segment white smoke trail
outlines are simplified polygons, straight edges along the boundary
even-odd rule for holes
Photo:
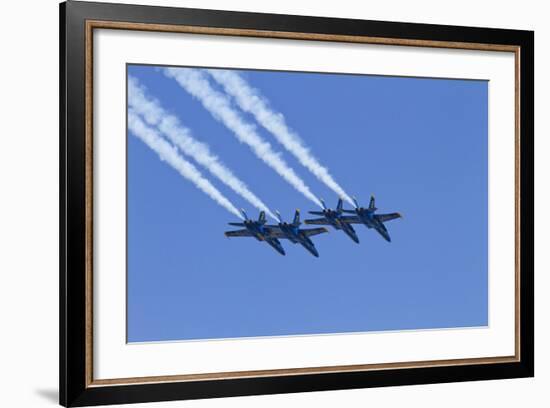
[[[297,160],[322,182],[354,207],[356,207],[352,199],[334,179],[326,167],[323,166],[312,154],[308,148],[297,134],[287,126],[284,115],[271,109],[269,105],[269,101],[256,89],[252,87],[237,73],[233,71],[225,70],[208,69],[207,72],[213,77],[216,82],[222,86],[226,93],[232,96],[242,110],[253,115],[260,125],[273,134],[277,141],[283,145],[285,149],[295,156]]]
[[[128,113],[128,127],[131,132],[141,140],[150,148],[158,154],[159,158],[167,163],[180,173],[180,175],[190,181],[199,189],[211,198],[217,203],[238,217],[243,219],[243,217],[234,205],[218,190],[206,179],[194,165],[183,158],[179,155],[175,147],[160,136],[157,131],[145,124],[133,110],[129,108]]]
[[[249,189],[247,185],[236,176],[210,150],[208,145],[195,139],[188,128],[182,125],[177,117],[169,114],[164,110],[158,101],[146,94],[146,90],[135,77],[128,76],[128,104],[132,109],[143,117],[148,124],[156,126],[166,137],[186,154],[191,157],[198,163],[206,168],[209,172],[258,209],[265,212],[276,221],[277,219],[267,206],[253,193]]]
[[[212,88],[205,74],[199,70],[188,68],[164,68],[165,75],[176,80],[181,87],[201,102],[204,108],[210,112],[215,119],[221,122],[232,131],[239,141],[248,145],[256,155],[281,176],[298,191],[322,208],[320,200],[312,193],[307,185],[272,147],[270,143],[264,140],[256,131],[254,126],[245,121],[239,113],[232,107],[229,99],[223,94]]]

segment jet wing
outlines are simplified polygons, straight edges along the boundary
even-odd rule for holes
[[[252,235],[249,231],[245,229],[241,229],[241,230],[232,231],[228,231],[224,233],[226,237],[251,237]]]
[[[316,219],[310,219],[303,221],[306,223],[304,224],[315,225],[330,225],[330,222],[325,218],[318,218]]]
[[[264,241],[266,242],[279,253],[284,256],[285,254],[284,248],[282,246],[280,242],[277,238],[268,238]]]
[[[345,223],[352,224],[359,224],[364,222],[357,216],[341,216],[340,219],[340,221]]]
[[[402,217],[400,213],[390,213],[388,214],[383,214],[375,215],[375,216],[378,220],[382,222],[386,222],[397,218],[401,218]]]
[[[309,236],[307,237],[320,234],[328,232],[328,231],[326,228],[322,227],[320,228],[318,228],[306,229],[302,231],[304,235]]]
[[[278,226],[274,225],[265,226],[266,234],[269,238],[275,238],[273,239],[280,238],[286,238],[286,236],[281,230]]]

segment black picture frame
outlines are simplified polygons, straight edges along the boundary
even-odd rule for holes
[[[528,31],[313,17],[100,3],[70,1],[60,4],[60,279],[60,405],[79,406],[128,403],[313,391],[527,377],[534,376],[534,32]],[[518,113],[521,144],[517,151],[521,189],[518,193],[521,206],[518,219],[520,255],[516,262],[519,269],[519,320],[518,327],[520,360],[511,362],[496,362],[492,364],[462,364],[361,371],[333,372],[244,378],[113,385],[105,384],[98,386],[90,383],[87,371],[87,309],[91,300],[87,296],[87,280],[85,271],[87,246],[86,221],[87,192],[86,187],[86,22],[90,20],[251,30],[346,36],[365,36],[376,38],[501,45],[518,47],[520,60]]]

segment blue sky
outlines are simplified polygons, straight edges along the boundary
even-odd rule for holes
[[[389,243],[362,225],[354,226],[361,242],[359,246],[337,230],[313,238],[321,256],[315,259],[304,248],[283,240],[287,255],[282,257],[266,244],[251,238],[226,238],[222,232],[232,229],[226,222],[239,220],[185,179],[129,131],[127,138],[128,280],[128,338],[129,342],[223,338],[480,326],[488,323],[487,216],[487,122],[488,82],[479,81],[260,71],[237,71],[269,100],[272,108],[284,114],[287,124],[297,133],[348,194],[353,195],[366,206],[371,193],[375,195],[380,213],[398,211],[406,217],[386,223],[393,242]],[[180,86],[153,66],[128,65],[128,73],[139,80],[164,108],[192,130],[194,137],[204,143],[273,210],[277,209],[289,221],[296,207],[301,209],[303,218],[317,207],[270,169]],[[258,133],[271,142],[315,194],[334,207],[338,196],[315,178],[266,131],[257,125]],[[238,208],[244,207],[251,217],[257,218],[257,210],[197,165],[203,174]],[[243,112],[244,117],[253,124],[254,118]]]

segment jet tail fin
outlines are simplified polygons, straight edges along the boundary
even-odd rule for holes
[[[266,222],[266,216],[265,211],[260,211],[258,221],[263,224]]]
[[[370,200],[369,205],[369,209],[375,209],[375,198],[372,194]]]
[[[299,225],[301,224],[300,219],[300,211],[298,208],[295,212],[293,223],[295,225]]]
[[[338,213],[341,213],[343,209],[343,202],[342,198],[339,198],[338,201],[337,205],[336,210]]]

